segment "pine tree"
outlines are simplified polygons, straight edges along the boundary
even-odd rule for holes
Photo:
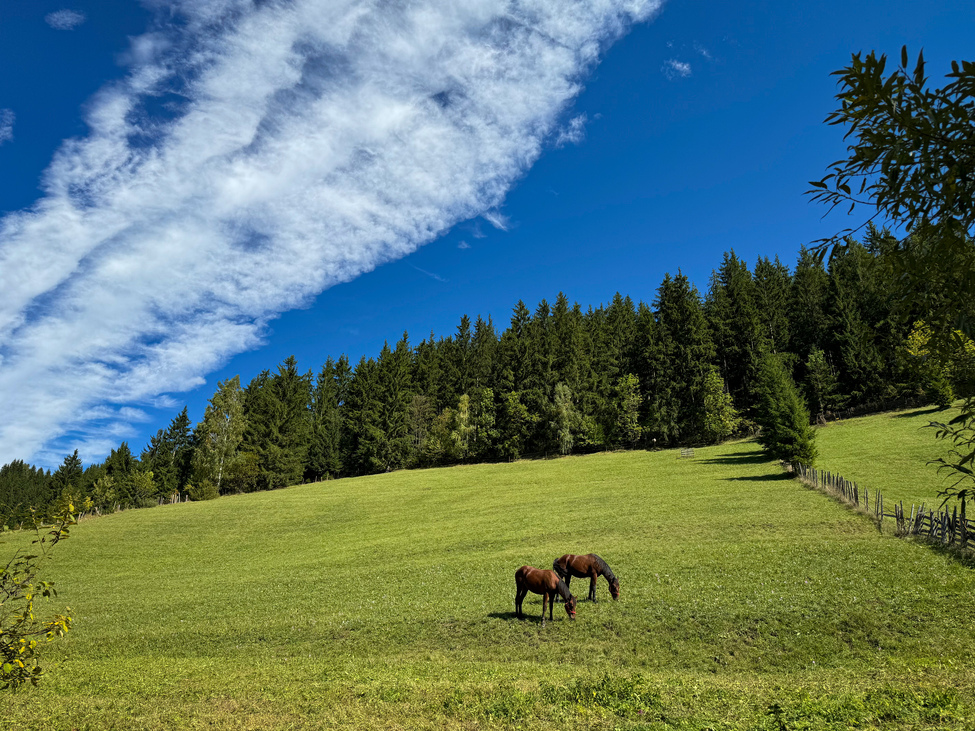
[[[652,309],[641,301],[637,309],[633,348],[635,372],[641,386],[642,401],[640,419],[646,442],[652,446],[656,437],[652,413],[655,401],[654,395],[667,387],[668,380],[665,373],[664,355],[662,351],[657,322]]]
[[[891,395],[885,387],[887,382],[885,362],[877,341],[878,312],[871,312],[874,268],[873,256],[857,242],[849,241],[847,247],[834,255],[829,266],[831,328],[836,349],[839,355],[841,390],[855,403],[861,403]]]
[[[757,421],[762,427],[758,439],[771,456],[787,462],[797,462],[807,465],[812,465],[817,454],[814,429],[810,425],[809,412],[802,400],[795,384],[780,357],[769,353],[763,359],[759,374],[759,385],[760,401],[756,416]]]
[[[348,370],[348,359],[342,355],[338,362],[328,357],[317,378],[312,397],[312,413],[311,438],[305,475],[309,480],[318,480],[337,477],[342,473],[343,463],[341,448],[344,417],[343,412],[344,404],[343,387],[347,388]]]
[[[188,414],[188,408],[184,407],[182,411],[172,420],[165,433],[165,442],[172,451],[172,465],[175,472],[174,476],[175,488],[182,490],[190,479],[192,468],[192,455],[193,449],[191,433],[191,424]]]
[[[493,388],[492,376],[498,343],[498,337],[490,317],[485,322],[479,314],[475,323],[471,349],[471,382],[474,389]]]
[[[154,482],[153,495],[159,496],[170,495],[176,491],[176,477],[172,450],[167,441],[167,432],[160,428],[152,437],[140,455],[140,462],[144,468],[152,473]]]
[[[827,312],[829,293],[829,277],[820,259],[815,256],[802,246],[791,282],[789,301],[790,323],[789,352],[795,353],[802,361],[806,360],[814,347],[828,352],[830,344],[828,316]]]
[[[446,385],[443,362],[444,358],[443,352],[448,346],[442,341],[438,343],[432,332],[429,339],[423,341],[417,346],[414,359],[413,374],[413,380],[417,392],[427,397],[433,410],[437,412],[447,404],[445,393],[449,390]]]
[[[761,324],[764,336],[772,352],[777,353],[788,352],[790,336],[789,303],[791,288],[791,276],[787,267],[776,256],[774,262],[765,257],[759,258],[754,271],[755,299],[759,320]]]
[[[738,407],[747,412],[755,406],[757,399],[755,391],[757,372],[764,353],[772,348],[758,311],[756,284],[746,265],[732,252],[724,254],[722,265],[712,276],[711,286],[706,303],[706,312],[716,348],[717,362],[728,389]]]
[[[837,379],[833,368],[826,353],[814,346],[805,364],[806,380],[806,386],[810,402],[816,407],[818,415],[836,407],[835,398],[837,383]]]
[[[581,390],[584,372],[587,366],[584,357],[584,334],[582,314],[578,304],[571,308],[564,293],[560,292],[552,311],[552,344],[554,350],[552,364],[553,376],[557,383],[562,383],[573,394]]]
[[[42,515],[47,512],[56,495],[51,486],[52,475],[40,468],[32,466],[21,460],[16,460],[0,467],[0,531],[5,526],[15,529],[30,520],[32,508]],[[77,457],[77,450],[72,457],[66,457],[65,464]],[[71,483],[65,480],[62,485]]]
[[[311,371],[304,374],[298,373],[296,361],[292,355],[284,361],[273,376],[266,370],[253,379],[246,389],[244,402],[245,430],[241,450],[255,455],[251,458],[257,469],[252,489],[275,489],[300,482],[304,474],[311,442]]]
[[[704,438],[706,378],[714,359],[715,349],[705,317],[699,293],[690,283],[686,276],[679,272],[677,276],[666,275],[658,291],[655,308],[661,357],[661,365],[649,417],[649,426],[652,436],[664,443],[689,444]]]
[[[378,419],[378,404],[375,385],[376,361],[363,356],[355,367],[349,386],[346,407],[345,429],[343,433],[343,452],[346,456],[346,474],[359,475],[375,472],[371,457],[370,441],[366,436],[367,429]]]

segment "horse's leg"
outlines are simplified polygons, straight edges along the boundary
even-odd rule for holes
[[[548,597],[548,593],[543,591],[542,596],[542,605],[541,624],[544,628],[545,620],[545,614],[547,601]]]
[[[589,598],[591,602],[597,602],[596,596],[597,574],[593,572],[590,575],[590,579]]]
[[[515,599],[516,609],[516,617],[520,619],[522,618],[522,603],[524,598],[527,591],[518,586]]]

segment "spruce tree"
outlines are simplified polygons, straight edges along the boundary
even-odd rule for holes
[[[660,377],[657,381],[657,389],[652,395],[649,422],[651,433],[663,443],[688,444],[703,440],[705,432],[705,409],[706,377],[715,357],[715,349],[705,317],[699,293],[690,283],[686,276],[679,272],[677,276],[666,275],[658,291],[655,308],[661,357]]]
[[[774,262],[765,257],[759,257],[754,270],[755,300],[760,323],[769,348],[775,353],[789,352],[790,338],[789,301],[791,289],[791,276],[787,267],[776,256]]]
[[[725,253],[721,267],[713,274],[706,304],[706,312],[716,348],[717,363],[728,389],[739,408],[748,413],[756,404],[755,384],[759,365],[764,353],[772,348],[759,314],[756,285],[748,268],[733,252]]]
[[[761,427],[758,439],[772,457],[788,462],[796,462],[812,466],[816,457],[815,432],[810,423],[809,413],[790,374],[779,356],[769,353],[763,359],[759,374],[760,403],[755,417]]]
[[[802,246],[791,282],[788,307],[790,314],[789,352],[795,353],[801,361],[806,360],[814,347],[828,352],[830,344],[829,333],[829,320],[827,311],[829,295],[829,277],[820,259]]]
[[[341,394],[343,375],[347,370],[347,359],[343,355],[338,364],[332,357],[328,357],[317,378],[312,396],[311,419],[311,437],[306,468],[306,477],[311,480],[319,480],[338,477],[342,473],[343,463],[341,450],[343,423],[343,402]]]
[[[253,489],[275,489],[300,482],[304,474],[311,442],[311,371],[304,374],[298,373],[296,361],[292,355],[284,361],[273,376],[266,370],[253,379],[245,391],[245,430],[241,451],[255,455],[251,459],[256,467]]]
[[[471,348],[471,381],[474,389],[493,388],[492,376],[498,343],[498,337],[490,316],[486,322],[479,314],[475,322]]]

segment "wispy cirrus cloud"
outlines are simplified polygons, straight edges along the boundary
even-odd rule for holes
[[[573,118],[558,132],[555,143],[556,148],[571,144],[577,144],[581,143],[585,136],[585,126],[588,121],[586,114],[582,114]]]
[[[287,3],[253,3],[242,0],[169,0],[154,27],[133,42],[128,78],[104,88],[88,107],[89,136],[65,142],[44,176],[44,195],[32,208],[0,218],[0,411],[0,464],[15,458],[60,460],[58,436],[93,456],[134,417],[123,409],[195,387],[232,355],[260,344],[269,320],[308,301],[323,290],[411,252],[461,222],[478,216],[503,229],[508,223],[497,211],[508,189],[552,142],[561,118],[603,48],[659,8],[660,0],[490,0],[395,2],[297,0]]]
[[[691,76],[692,72],[692,68],[690,64],[676,59],[668,59],[663,65],[661,70],[668,79],[674,80]]]
[[[57,30],[72,30],[86,21],[85,13],[68,9],[63,9],[49,13],[45,17],[45,21],[53,28]]]
[[[15,120],[15,115],[13,111],[9,109],[0,109],[0,145],[13,139],[13,127]]]

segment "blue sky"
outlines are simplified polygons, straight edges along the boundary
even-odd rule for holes
[[[970,2],[719,3],[696,0],[542,0],[392,3],[314,0],[254,4],[243,0],[106,0],[64,3],[41,0],[5,0],[0,7],[0,412],[0,464],[18,458],[53,467],[74,448],[90,463],[125,439],[136,452],[185,405],[198,421],[217,381],[239,373],[243,382],[294,354],[301,368],[317,371],[328,355],[372,356],[407,330],[412,342],[453,333],[462,314],[492,316],[500,331],[518,298],[532,308],[561,291],[584,307],[608,302],[616,291],[650,303],[665,273],[682,269],[703,292],[724,251],[733,249],[751,265],[763,254],[791,266],[801,245],[841,229],[849,222],[810,203],[802,192],[845,150],[840,131],[823,126],[837,87],[829,74],[847,63],[852,51],[924,49],[932,78],[944,75],[951,59],[970,58],[975,12]]]

